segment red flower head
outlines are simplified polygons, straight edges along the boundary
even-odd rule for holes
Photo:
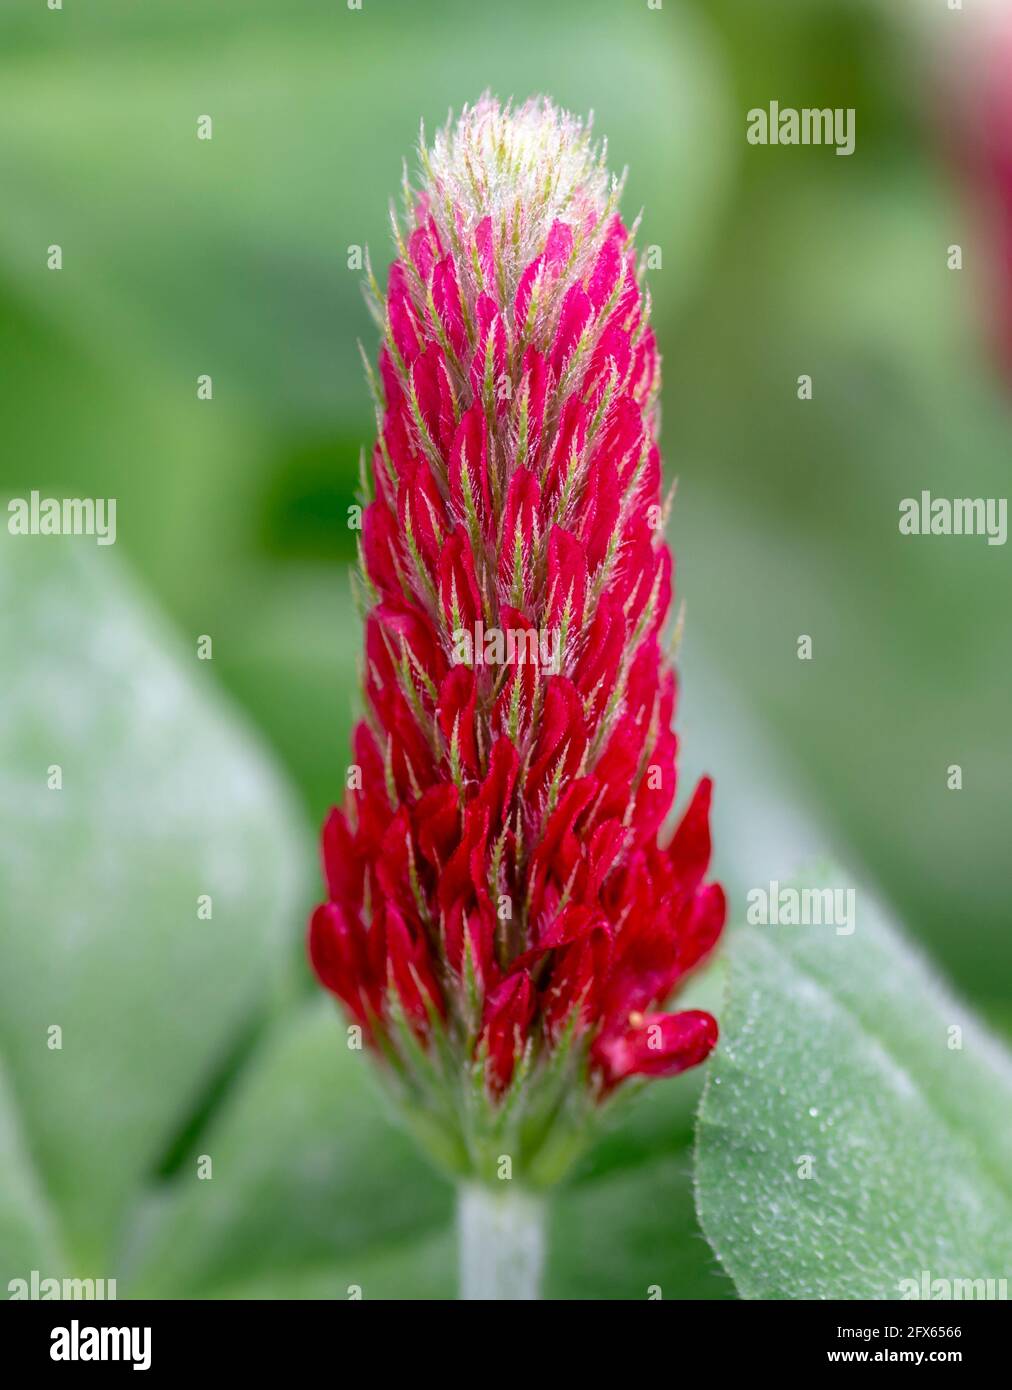
[[[576,1132],[625,1077],[672,1075],[705,1059],[717,1037],[709,1014],[656,1012],[717,941],[726,913],[721,887],[708,883],[710,783],[701,782],[669,844],[658,839],[676,795],[675,676],[661,646],[661,631],[671,605],[672,557],[663,539],[662,471],[655,430],[659,361],[630,232],[615,211],[620,193],[582,124],[540,99],[513,111],[485,98],[422,150],[423,188],[406,192],[406,224],[383,296],[371,281],[383,340],[378,366],[378,431],[361,545],[365,595],[365,718],[355,733],[355,784],[345,809],[332,811],[322,834],[328,900],[313,915],[308,946],[314,967],[399,1078],[405,1103],[474,1165],[509,1117],[510,1135],[528,1168],[553,1125]]]

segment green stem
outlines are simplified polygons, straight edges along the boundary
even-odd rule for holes
[[[460,1299],[503,1301],[533,1300],[539,1298],[545,1241],[545,1205],[543,1199],[504,1182],[499,1190],[476,1184],[460,1184],[457,1197],[457,1215]]]

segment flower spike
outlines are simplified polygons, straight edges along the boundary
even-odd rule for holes
[[[661,371],[631,233],[616,212],[621,191],[587,125],[541,98],[513,108],[485,96],[420,147],[421,187],[405,186],[405,221],[394,220],[397,251],[384,294],[370,283],[382,341],[372,387],[381,407],[362,540],[366,718],[355,733],[355,787],[323,827],[325,900],[310,921],[309,953],[317,975],[376,1054],[422,1138],[457,1170],[487,1178],[504,1151],[532,1185],[555,1179],[585,1140],[609,1099],[628,1078],[670,1076],[706,1059],[718,1032],[708,1013],[661,1011],[674,990],[714,947],[726,916],[721,887],[708,883],[710,781],[701,782],[669,843],[658,840],[676,797],[675,678],[661,643],[673,596],[655,412]]]

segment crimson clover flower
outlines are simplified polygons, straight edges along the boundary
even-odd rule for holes
[[[393,217],[397,251],[383,295],[369,270],[371,297],[383,340],[373,385],[379,423],[361,539],[365,717],[355,730],[353,789],[322,830],[327,899],[312,915],[308,944],[313,967],[376,1052],[422,1138],[459,1172],[482,1173],[505,1149],[533,1185],[555,1178],[593,1127],[594,1117],[626,1078],[670,1076],[705,1060],[718,1032],[709,1013],[661,1011],[672,991],[715,945],[726,915],[721,886],[708,883],[710,781],[702,780],[668,843],[658,843],[676,791],[675,676],[661,641],[672,598],[672,556],[663,538],[662,466],[656,438],[660,363],[632,240],[616,209],[621,191],[585,125],[541,98],[511,109],[486,96],[420,148],[421,189],[404,184],[405,228]]]

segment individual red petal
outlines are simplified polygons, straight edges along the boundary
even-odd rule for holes
[[[419,609],[403,601],[390,601],[378,604],[367,622],[367,652],[371,669],[380,674],[385,685],[398,685],[397,670],[405,650],[409,652],[409,667],[412,671],[411,658],[437,688],[446,673],[447,662],[428,617]],[[427,698],[423,690],[420,697],[424,703]]]
[[[354,977],[346,941],[348,930],[343,909],[337,903],[328,903],[315,908],[310,921],[307,945],[310,962],[317,976],[325,987],[343,998],[354,997]]]
[[[594,459],[607,457],[612,461],[621,485],[625,485],[639,459],[646,434],[646,429],[641,408],[627,392],[617,396],[613,402],[595,440]],[[642,490],[644,495],[655,496],[645,486]]]
[[[450,452],[449,483],[451,504],[457,517],[464,522],[467,518],[463,472],[466,467],[469,480],[471,498],[483,533],[488,535],[492,522],[492,507],[488,473],[488,432],[484,412],[479,403],[465,411],[456,429]]]
[[[521,410],[526,408],[527,452],[524,462],[533,470],[537,470],[540,456],[549,379],[548,365],[544,357],[531,346],[525,353],[523,361],[523,371],[514,409],[514,427],[519,435]]]
[[[529,308],[535,285],[539,278],[544,279],[547,273],[545,269],[545,258],[543,254],[534,258],[522,272],[514,300],[514,321],[515,331],[518,335],[524,333]]]
[[[656,444],[651,444],[647,452],[647,458],[636,489],[637,506],[641,509],[643,505],[656,506],[662,483],[662,472],[660,454]],[[629,485],[634,467],[638,466],[640,454],[638,452],[634,458],[631,454],[619,484],[624,488]],[[660,529],[656,521],[647,520],[648,528],[656,532]]]
[[[439,348],[431,344],[414,361],[410,373],[412,389],[431,445],[438,450],[448,451],[453,437],[454,427],[451,395],[444,357]]]
[[[362,905],[363,864],[355,849],[355,840],[344,813],[336,808],[332,808],[328,815],[323,828],[321,847],[324,875],[329,896],[344,906],[356,909]]]
[[[449,456],[457,425],[458,406],[445,356],[440,352],[437,363],[439,400],[438,431],[435,441],[437,445],[444,465]]]
[[[441,253],[441,246],[436,225],[432,217],[428,216],[422,225],[413,231],[409,239],[409,255],[423,282],[428,283],[437,259]]]
[[[440,874],[437,889],[439,906],[445,919],[454,911],[468,910],[473,905],[488,899],[487,889],[480,893],[475,886],[473,870],[476,858],[482,860],[487,848],[489,825],[487,809],[473,802],[465,810],[463,831],[460,842],[452,857]]]
[[[615,817],[622,819],[629,803],[643,748],[643,732],[627,715],[616,719],[606,745],[594,767],[594,774],[602,789],[598,804],[598,812],[601,818]]]
[[[525,786],[527,798],[536,805],[556,775],[561,761],[563,778],[573,777],[579,767],[587,741],[580,696],[570,681],[562,676],[550,676],[546,683],[543,707]]]
[[[621,242],[613,234],[602,244],[587,282],[587,296],[596,311],[603,308],[613,293],[622,270]]]
[[[643,1010],[667,998],[670,994],[677,976],[678,922],[662,910],[659,915],[657,901],[644,901],[648,895],[636,892],[636,902],[626,901],[627,917],[616,939],[613,965],[602,996],[602,1008],[612,1029],[624,1027],[628,1014]],[[632,859],[630,867],[631,873],[638,860]]]
[[[510,726],[515,707],[519,714],[518,736],[526,734],[533,711],[533,703],[542,657],[541,635],[526,613],[502,602],[499,615],[502,637],[502,657],[498,657],[493,644],[492,653],[502,664],[501,693],[492,710],[492,727],[508,737],[515,736]],[[488,652],[488,639],[486,635],[486,656]],[[546,651],[545,655],[550,659],[551,653]]]
[[[461,822],[458,806],[458,791],[454,785],[445,783],[433,787],[426,791],[413,809],[412,818],[414,831],[421,854],[433,868],[439,871],[452,856],[459,842]]]
[[[353,735],[354,760],[361,773],[361,786],[353,792],[358,825],[358,837],[366,853],[373,848],[389,820],[391,813],[387,792],[383,754],[372,731],[366,722],[361,721],[356,725]]]
[[[499,405],[505,403],[500,393],[506,365],[506,329],[496,301],[487,294],[479,295],[476,307],[478,339],[470,371],[470,383],[475,401],[484,401],[485,386],[488,381]]]
[[[438,721],[449,748],[456,732],[459,759],[463,770],[472,777],[476,775],[478,768],[478,758],[475,734],[476,688],[474,672],[466,666],[458,665],[453,667],[447,674],[440,688],[437,710]]]
[[[494,1093],[500,1093],[510,1084],[516,1060],[522,1052],[526,1039],[527,1030],[533,1016],[535,1001],[535,994],[530,977],[525,970],[505,978],[486,1000],[480,1043],[487,1047],[487,1066],[488,1084]]]
[[[550,356],[551,364],[559,379],[592,316],[591,300],[579,285],[574,285],[565,293]]]
[[[482,604],[470,546],[462,531],[457,530],[447,537],[440,554],[438,570],[438,589],[443,617],[448,631],[453,635],[462,630],[473,636],[475,626],[482,615]]]
[[[630,832],[620,819],[613,818],[603,821],[595,827],[589,843],[587,857],[589,872],[586,890],[589,894],[596,896],[629,842]]]
[[[489,908],[481,907],[465,912],[459,900],[446,915],[445,931],[447,959],[453,970],[463,976],[465,939],[468,944],[471,962],[480,994],[485,997],[500,981],[500,972],[494,958],[495,913]]]
[[[519,770],[519,754],[508,738],[499,738],[492,748],[486,777],[480,787],[476,801],[487,813],[489,825],[498,830],[508,817],[508,813]]]
[[[528,468],[518,468],[510,480],[503,512],[499,551],[499,579],[503,590],[515,607],[525,603],[527,590],[533,577],[531,564],[533,547],[538,535],[540,500],[540,489],[536,479]],[[521,593],[513,592],[519,555]]]
[[[617,325],[609,325],[601,335],[595,347],[584,383],[584,392],[591,392],[590,401],[595,409],[605,390],[611,387],[613,394],[621,390],[627,378],[631,362],[630,335]]]
[[[573,231],[570,225],[556,218],[550,227],[543,254],[547,264],[558,272],[564,269],[572,250],[573,242]]]
[[[624,1032],[602,1036],[594,1046],[593,1059],[602,1070],[606,1086],[611,1087],[630,1075],[673,1076],[704,1061],[717,1042],[718,1028],[712,1016],[702,1011],[690,1010],[676,1014],[650,1013],[635,1017]]]
[[[447,255],[436,264],[432,278],[432,292],[433,302],[445,336],[456,355],[461,358],[466,351],[467,340],[458,280],[452,255]]]
[[[398,689],[390,687],[379,687],[370,682],[368,689],[369,698],[379,723],[387,735],[389,758],[396,795],[400,801],[411,800],[435,780],[436,769],[432,751],[412,709]]]
[[[598,788],[596,780],[592,777],[574,778],[565,790],[543,829],[541,838],[531,857],[528,870],[531,917],[537,921],[544,907],[549,874],[561,886],[566,884],[574,868],[582,859],[581,845],[576,833],[575,827],[580,817],[594,798]]]
[[[597,921],[582,937],[558,952],[543,994],[543,1006],[546,1029],[553,1040],[566,1024],[574,1008],[580,1006],[579,1028],[595,1021],[599,1005],[598,1001],[602,983],[607,974],[612,950],[612,935],[607,926]]]
[[[694,897],[687,919],[679,933],[677,960],[678,978],[685,975],[707,957],[718,941],[726,919],[726,901],[722,887],[715,883],[701,888]]]
[[[549,231],[544,251],[528,263],[520,277],[514,303],[514,321],[516,333],[523,334],[534,287],[539,280],[544,285],[556,279],[568,260],[573,242],[572,230],[566,223],[556,220]]]
[[[479,265],[484,279],[484,289],[487,293],[495,288],[494,237],[492,219],[489,215],[476,225],[474,236],[474,243]]]
[[[587,713],[587,725],[594,728],[607,706],[614,690],[626,642],[626,623],[621,607],[606,592],[600,599],[585,643],[572,671],[573,682],[589,706]]]
[[[661,728],[670,728],[674,706],[674,681],[672,672],[662,665],[660,642],[654,637],[641,642],[629,669],[625,692],[625,708],[630,717],[646,730],[655,718]]]
[[[430,1007],[434,1007],[440,1014],[445,1014],[445,1005],[430,964],[428,949],[421,934],[413,934],[398,909],[387,903],[385,914],[388,975],[397,991],[406,1015],[418,1033],[423,1035],[428,1031]]]
[[[567,639],[582,629],[587,584],[587,562],[584,548],[573,534],[555,525],[550,534],[548,552],[548,570],[549,624],[552,629],[562,631],[564,617],[568,614]]]
[[[409,369],[422,347],[423,337],[411,297],[406,272],[400,262],[395,262],[391,267],[388,282],[387,307],[395,346],[405,366]]]
[[[374,460],[374,471],[378,484],[378,495],[389,504],[395,504],[397,490],[401,478],[416,466],[417,458],[414,447],[414,430],[407,401],[403,394],[399,394],[394,403],[389,406],[384,417],[382,433],[383,449],[377,448],[377,455]]]
[[[619,570],[619,580],[615,587],[616,594],[625,597],[625,610],[630,627],[635,629],[641,617],[650,609],[651,616],[644,629],[644,636],[654,635],[664,622],[671,602],[672,586],[672,568],[671,553],[665,545],[654,545],[652,536],[647,534],[627,543]]]
[[[398,370],[388,349],[384,344],[379,355],[379,371],[385,402],[388,410],[398,407],[403,395],[401,381]]]
[[[377,879],[385,907],[396,907],[400,912],[412,917],[418,914],[412,884],[412,869],[417,875],[418,865],[409,810],[406,805],[401,805],[389,823],[383,837],[377,859]]]
[[[462,967],[466,909],[462,899],[457,899],[443,914],[443,938],[447,962],[452,970],[459,975]]]
[[[544,490],[546,499],[550,499],[553,503],[569,477],[575,461],[578,470],[585,446],[589,422],[587,408],[581,399],[572,395],[565,404],[545,474]],[[570,506],[578,500],[570,496]],[[589,499],[585,495],[584,506]]]
[[[659,370],[659,359],[656,346],[656,341],[652,330],[647,330],[640,340],[634,354],[633,366],[630,373],[630,388],[635,399],[643,405],[647,402],[656,386]]]
[[[533,960],[551,950],[564,948],[580,940],[603,922],[600,914],[582,904],[570,904],[554,914],[551,919],[538,930],[536,947],[526,954]]]
[[[675,757],[677,746],[676,737],[669,727],[661,725],[653,745],[646,754],[647,759],[636,793],[632,821],[638,841],[655,842],[657,832],[667,816],[673,803],[676,789]]]
[[[389,597],[401,593],[397,567],[401,562],[399,530],[394,517],[385,501],[376,500],[366,508],[363,520],[363,552],[367,575],[378,589]]]
[[[643,306],[637,276],[637,258],[635,250],[630,249],[624,254],[625,277],[611,321],[620,324],[627,332],[634,333],[641,323],[643,316]],[[628,235],[623,228],[622,241],[626,240]]]
[[[417,460],[414,465],[403,472],[398,492],[398,519],[402,534],[419,555],[430,572],[435,568],[449,525],[442,499],[428,464],[422,460]]]
[[[339,997],[360,1024],[368,1026],[368,1018],[363,1002],[362,989],[368,973],[361,928],[354,917],[346,913],[337,903],[327,903],[317,908],[311,917],[307,945],[310,962],[321,983]]]
[[[669,859],[684,890],[690,893],[694,891],[701,881],[709,862],[711,850],[709,823],[709,813],[713,783],[709,777],[703,777],[698,784],[692,798],[675,832],[667,851]]]
[[[590,467],[577,529],[577,533],[586,551],[588,568],[591,573],[606,559],[613,534],[621,519],[622,494],[614,463],[609,458],[597,458]],[[618,560],[627,561],[627,556],[617,555]]]

